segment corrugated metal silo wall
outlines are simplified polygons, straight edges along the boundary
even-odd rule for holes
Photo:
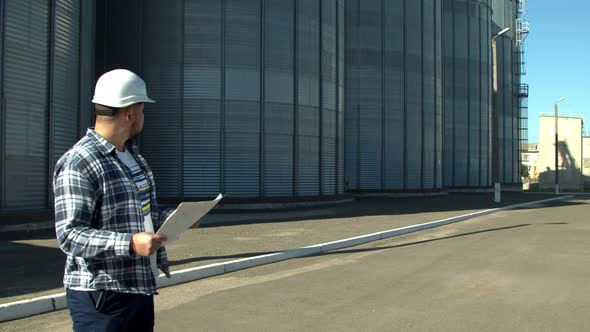
[[[378,191],[429,190],[442,188],[442,0],[398,0],[394,1],[372,0],[346,0],[346,149],[346,180],[348,189],[354,191]]]
[[[446,0],[444,4],[444,49],[445,55],[444,59],[445,81],[444,88],[445,114],[444,183],[446,187],[486,187],[491,185],[491,138],[490,134],[491,120],[490,116],[491,106],[491,81],[492,77],[491,66],[491,0]]]
[[[493,7],[492,35],[507,27],[512,28],[509,32],[497,39],[498,65],[498,103],[499,125],[499,174],[501,183],[513,184],[521,182],[519,159],[519,114],[517,93],[520,82],[518,62],[518,53],[515,47],[515,23],[517,16],[518,0],[495,0]]]
[[[146,81],[149,93],[158,103],[146,107],[145,128],[142,137],[142,150],[155,174],[159,196],[172,200],[209,197],[221,192],[230,197],[241,198],[328,196],[342,194],[344,190],[343,171],[343,136],[344,0],[208,0],[162,1],[149,0],[131,4],[123,3],[125,15],[139,14],[138,40],[142,43],[139,59],[128,57],[116,65],[138,69]],[[114,46],[124,44],[128,38],[109,33],[106,42],[105,68],[112,68],[112,54],[120,51]],[[121,21],[113,22],[114,15],[107,9],[105,26],[127,24]],[[129,29],[138,29],[132,24]]]
[[[0,64],[0,144],[1,150],[0,213],[31,212],[48,211],[52,206],[51,174],[56,161],[80,136],[82,128],[88,126],[90,101],[80,102],[80,96],[89,96],[79,91],[81,87],[91,88],[89,70],[82,70],[82,66],[92,67],[86,60],[80,61],[81,56],[90,56],[88,44],[80,41],[90,39],[92,30],[88,29],[89,25],[81,22],[81,15],[91,16],[86,20],[92,24],[93,2],[89,1],[84,4],[76,0],[31,1],[0,1]],[[78,110],[87,107],[84,115]]]

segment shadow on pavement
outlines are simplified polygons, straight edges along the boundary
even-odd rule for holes
[[[360,198],[353,202],[342,205],[315,208],[320,214],[316,217],[323,219],[346,218],[386,215],[392,216],[434,212],[442,212],[476,210],[485,210],[533,201],[538,201],[555,197],[555,194],[529,194],[508,192],[502,194],[502,202],[496,204],[493,200],[493,193],[454,193],[443,196],[400,198]],[[239,214],[234,212],[224,213],[228,220],[221,221],[214,218],[219,212],[211,214],[212,218],[203,222],[200,227],[209,227],[230,226],[244,224],[258,224],[282,222],[293,222],[313,219],[317,216],[309,216],[309,212],[315,210],[310,208],[301,208],[294,210],[288,210],[260,212],[249,212],[243,213],[239,221],[232,221],[230,216]],[[546,203],[542,206],[516,208],[517,210],[535,208],[566,206],[585,204],[571,201],[559,201]],[[590,196],[577,196],[576,200],[590,200]],[[267,218],[268,213],[276,215],[271,218]],[[298,217],[298,213],[304,215]]]
[[[65,261],[65,254],[58,248],[52,248],[45,245],[38,245],[30,243],[12,242],[0,240],[0,257],[2,257],[2,272],[0,275],[0,284],[2,284],[2,288],[0,288],[0,298],[17,296],[26,294],[30,294],[62,287],[63,270]]]

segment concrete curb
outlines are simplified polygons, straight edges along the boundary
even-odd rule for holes
[[[262,265],[278,262],[299,257],[304,257],[384,239],[432,228],[438,227],[501,211],[508,210],[554,201],[564,200],[575,197],[572,194],[538,201],[527,202],[504,207],[485,210],[431,222],[408,226],[360,236],[341,240],[252,257],[171,272],[171,279],[161,275],[157,278],[157,283],[160,288],[193,281],[223,274]],[[0,304],[0,322],[12,320],[59,310],[67,309],[65,293],[56,294],[4,304]]]
[[[40,314],[59,310],[67,308],[65,293],[57,294],[9,303],[0,305],[0,322],[17,319]]]

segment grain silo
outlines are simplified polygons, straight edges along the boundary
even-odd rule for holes
[[[156,175],[159,197],[170,202],[207,198],[221,192],[240,202],[331,199],[348,192],[384,192],[443,191],[447,188],[475,188],[491,186],[491,37],[506,26],[512,30],[498,39],[499,104],[500,178],[503,184],[520,184],[519,168],[520,112],[524,109],[521,79],[522,31],[515,22],[522,11],[522,0],[178,0],[165,2],[153,0],[99,1],[50,0],[0,1],[0,219],[3,224],[44,221],[52,220],[51,175],[56,159],[80,137],[93,122],[92,89],[96,78],[105,71],[117,67],[133,69],[146,79],[149,93],[159,102],[146,108],[145,134],[139,142]]]
[[[92,32],[93,4],[72,0],[57,0],[53,1],[0,1],[0,215],[3,224],[23,223],[23,212],[27,216],[24,220],[51,220],[52,195],[51,180],[53,166],[57,160],[79,137],[90,121],[91,113],[78,111],[83,108],[89,111],[92,80],[90,59],[94,45],[90,43]],[[81,16],[89,17],[83,23]]]
[[[489,187],[491,183],[491,91],[492,87],[491,26],[492,10],[490,0],[447,0],[444,4],[444,73],[445,77],[444,88],[445,111],[444,124],[444,185],[450,188],[468,188]]]
[[[518,90],[521,81],[519,63],[519,52],[515,45],[516,20],[518,15],[519,0],[493,1],[492,35],[505,28],[512,29],[497,40],[498,68],[498,99],[499,129],[498,133],[499,139],[499,181],[506,184],[521,184],[519,147],[520,139],[520,122]]]
[[[360,192],[417,191],[442,190],[442,0],[398,0],[392,1],[370,0],[346,0],[346,19],[346,181],[348,190]]]
[[[97,9],[103,15],[99,18],[104,49],[97,49],[97,59],[104,54],[103,70],[123,66],[138,70],[147,81],[149,94],[158,102],[146,110],[145,134],[142,139],[142,151],[150,163],[158,182],[159,196],[173,200],[207,197],[222,192],[230,198],[273,198],[328,197],[344,193],[343,156],[344,0],[186,0],[182,1],[103,1]],[[123,49],[129,49],[129,53],[121,55]]]

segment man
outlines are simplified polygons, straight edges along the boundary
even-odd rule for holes
[[[156,292],[156,279],[159,267],[168,277],[168,262],[164,246],[165,237],[154,233],[171,210],[161,214],[158,210],[152,172],[131,139],[141,133],[144,120],[144,103],[156,102],[147,96],[145,82],[132,71],[118,69],[106,73],[97,80],[94,97],[96,120],[94,129],[88,129],[87,134],[59,159],[55,167],[54,182],[56,234],[60,247],[67,255],[64,278],[67,301],[75,331],[95,330],[100,331],[153,331],[154,321],[153,296]]]

